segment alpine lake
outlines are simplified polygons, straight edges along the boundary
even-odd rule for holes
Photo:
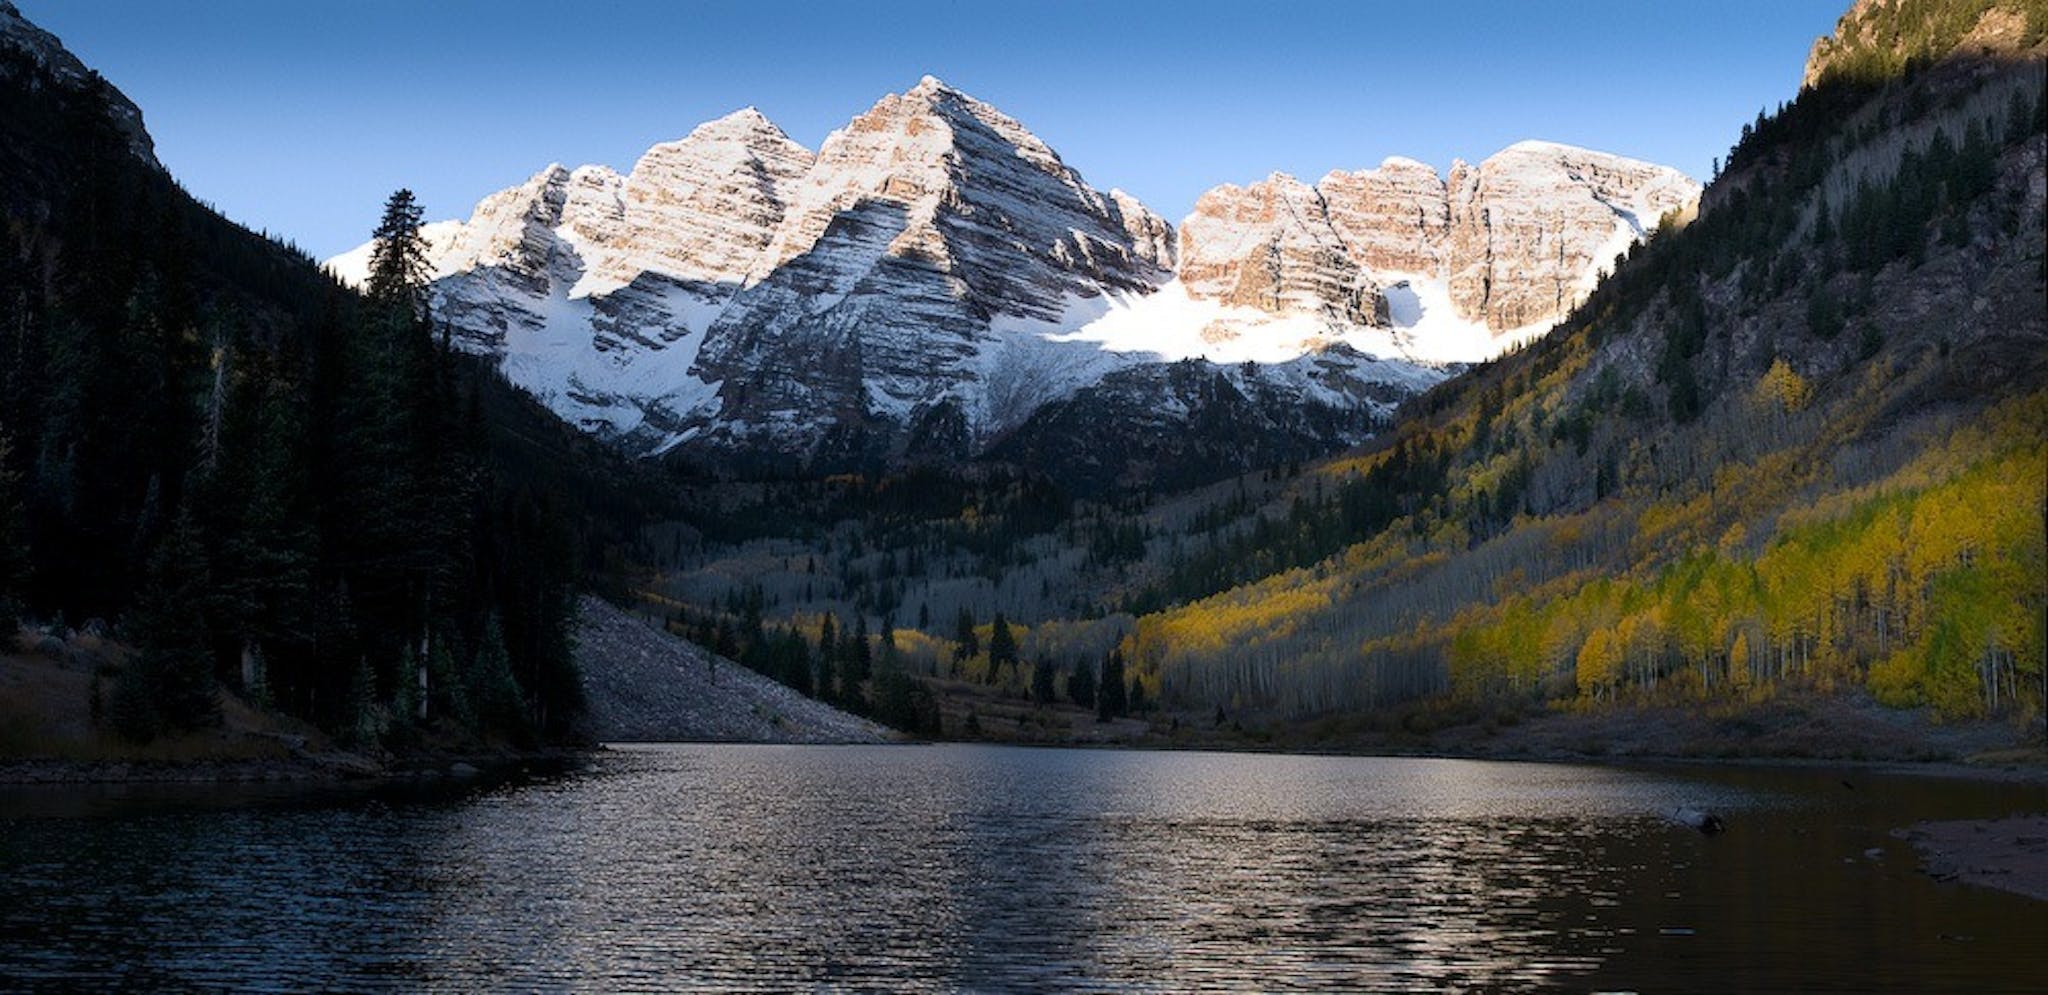
[[[1930,879],[1895,830],[1918,821],[2048,811],[2048,786],[1806,766],[1596,766],[1431,759],[1045,749],[966,745],[837,747],[680,745],[616,747],[567,768],[397,786],[141,785],[0,787],[0,990],[871,991],[2041,991],[2048,902]],[[1717,813],[1727,830],[1709,837],[1670,818],[1681,807]]]

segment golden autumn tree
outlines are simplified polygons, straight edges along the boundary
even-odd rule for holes
[[[1576,658],[1575,677],[1581,694],[1598,700],[1605,693],[1610,693],[1621,674],[1622,656],[1622,645],[1611,630],[1604,627],[1594,630],[1581,647]]]

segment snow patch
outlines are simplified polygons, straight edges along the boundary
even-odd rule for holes
[[[1383,289],[1388,302],[1396,354],[1407,359],[1434,364],[1485,362],[1546,333],[1550,325],[1542,323],[1496,332],[1484,323],[1460,316],[1452,300],[1448,279],[1409,273],[1395,276],[1395,282]]]

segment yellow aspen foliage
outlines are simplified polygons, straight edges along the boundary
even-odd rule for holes
[[[1781,357],[1774,360],[1771,366],[1759,381],[1756,393],[1760,400],[1776,406],[1786,414],[1802,410],[1811,399],[1812,389],[1810,383],[1795,371]]]
[[[1751,652],[1746,633],[1738,632],[1729,652],[1728,665],[1728,676],[1730,684],[1738,693],[1747,691],[1751,684]]]
[[[1622,655],[1620,642],[1610,630],[1602,628],[1594,630],[1581,647],[1576,659],[1575,676],[1578,689],[1582,695],[1598,699],[1611,690],[1621,676]]]

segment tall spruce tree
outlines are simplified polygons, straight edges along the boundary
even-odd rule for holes
[[[1084,661],[1076,666],[1075,670],[1068,678],[1067,689],[1070,700],[1075,704],[1083,708],[1094,708],[1097,702],[1095,673],[1093,667]]]
[[[558,609],[537,569],[545,569],[546,550],[531,546],[479,559],[475,539],[488,536],[501,551],[511,544],[507,533],[521,533],[527,543],[549,543],[546,507],[524,491],[497,508],[480,501],[483,438],[463,418],[446,343],[437,343],[426,302],[428,271],[419,232],[422,210],[409,190],[393,193],[373,234],[374,246],[363,314],[345,356],[350,380],[340,399],[336,515],[342,522],[342,573],[351,588],[356,624],[382,690],[412,685],[430,654],[436,619],[459,614],[471,639],[480,638],[479,613],[496,609],[509,669],[529,695],[520,727],[538,725],[546,706],[534,697],[544,670],[537,658],[550,653]],[[507,710],[483,708],[476,715],[488,724],[504,723]]]
[[[872,673],[872,651],[870,647],[865,614],[856,615],[854,631],[846,647],[845,676],[851,693],[852,686],[867,681]]]
[[[189,513],[182,510],[152,558],[148,580],[129,622],[140,651],[116,679],[112,712],[116,730],[130,739],[147,742],[160,734],[191,730],[219,723],[220,709],[211,634],[207,625],[212,600],[212,582],[202,536]]]
[[[969,608],[961,606],[956,617],[955,634],[956,645],[954,652],[955,661],[969,659],[979,654],[981,649],[976,631],[974,616]]]
[[[1120,648],[1111,650],[1104,662],[1097,691],[1098,718],[1106,720],[1124,715],[1127,710],[1127,693],[1124,674],[1125,661]]]
[[[995,615],[988,644],[989,662],[989,681],[997,681],[1004,666],[1016,667],[1018,660],[1018,648],[1011,630],[1003,613],[999,611]]]
[[[431,275],[421,234],[424,212],[411,190],[400,188],[387,199],[380,221],[373,233],[373,248],[365,291],[372,300],[384,304],[405,306],[413,318],[423,317],[426,309],[426,286]]]
[[[1056,668],[1050,660],[1042,656],[1034,662],[1032,682],[1032,697],[1035,704],[1044,705],[1052,703],[1055,698],[1055,676]]]
[[[8,648],[19,622],[23,589],[27,581],[29,560],[18,488],[19,475],[13,469],[11,444],[5,429],[0,429],[0,651]]]

